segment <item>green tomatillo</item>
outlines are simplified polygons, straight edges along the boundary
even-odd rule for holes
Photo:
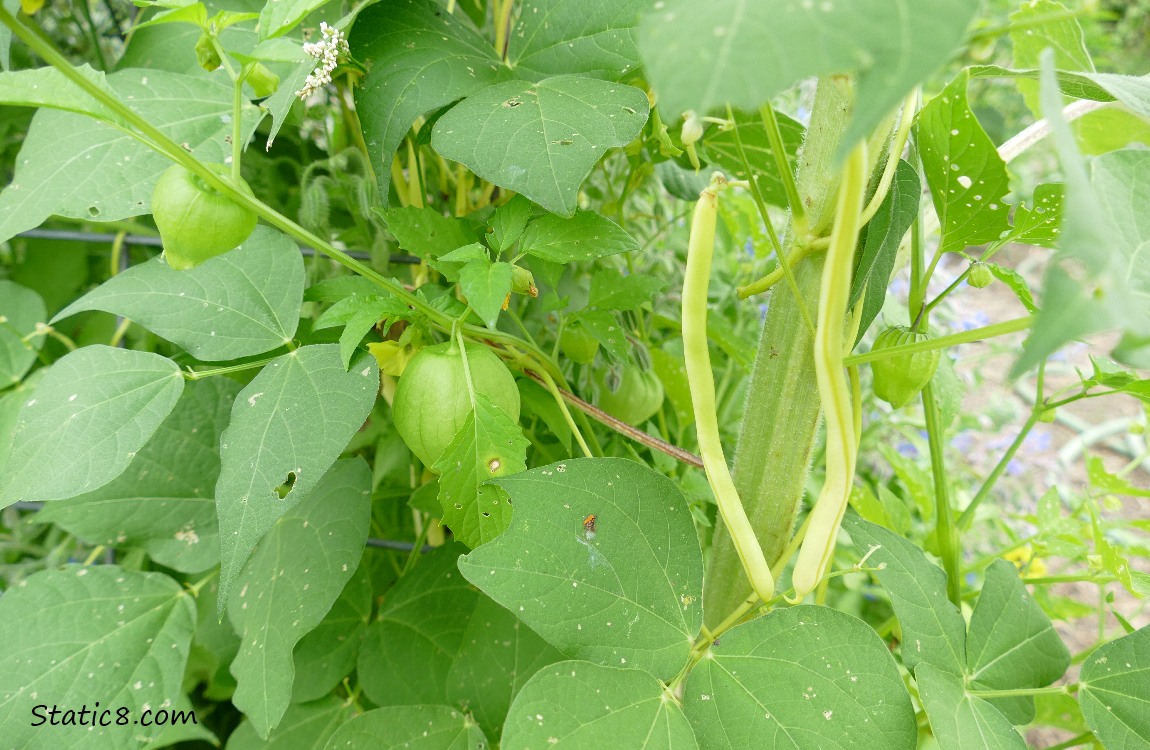
[[[872,367],[875,394],[896,409],[906,405],[931,381],[940,360],[940,350],[933,350],[898,355],[874,361]],[[929,340],[931,336],[926,333],[914,332],[904,326],[889,327],[878,335],[872,350],[879,351],[893,347]]]
[[[257,216],[254,211],[235,202],[229,197],[211,187],[204,179],[177,163],[160,176],[152,195],[152,212],[164,246],[164,256],[171,267],[180,270],[188,270],[213,257],[233,249],[249,237],[257,225]],[[210,169],[226,181],[232,181],[229,168],[221,164],[206,164]],[[238,188],[249,195],[254,195],[247,183],[241,179],[236,183]]]
[[[397,431],[406,444],[426,467],[433,467],[465,423],[473,408],[461,349],[453,341],[422,348],[407,364],[397,384],[393,402],[393,418]],[[513,420],[518,420],[520,412],[520,395],[513,376],[504,363],[486,346],[469,342],[466,346],[467,366],[474,391],[486,396]]]
[[[636,365],[628,365],[623,367],[617,379],[611,376],[609,370],[598,374],[595,379],[599,390],[597,406],[608,414],[628,424],[636,426],[645,422],[657,413],[664,399],[664,386],[653,370],[643,369]]]

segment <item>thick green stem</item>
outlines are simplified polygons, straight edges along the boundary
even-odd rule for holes
[[[772,294],[755,362],[734,463],[734,482],[769,563],[778,560],[788,543],[807,476],[818,423],[820,406],[814,369],[812,333],[805,324],[801,303],[810,319],[815,317],[823,259],[816,255],[793,269],[800,302],[793,293]],[[799,161],[797,183],[800,199],[805,207],[809,231],[818,235],[827,230],[833,214],[835,157],[848,117],[852,91],[846,79],[827,78],[819,83],[806,140]],[[705,585],[706,623],[717,625],[746,600],[751,591],[730,536],[720,521],[715,532],[711,562]],[[797,238],[788,237],[786,252],[792,252]]]

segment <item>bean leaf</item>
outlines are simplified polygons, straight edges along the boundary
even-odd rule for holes
[[[644,669],[666,679],[680,670],[701,624],[702,557],[685,499],[671,480],[635,462],[611,458],[568,460],[496,480],[515,504],[511,524],[503,534],[460,559],[459,569],[473,583],[568,656],[606,665]]]

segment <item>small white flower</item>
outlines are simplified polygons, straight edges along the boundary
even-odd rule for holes
[[[331,83],[331,73],[337,67],[339,56],[350,54],[349,46],[345,36],[337,29],[329,25],[325,22],[321,22],[321,37],[317,42],[304,44],[303,49],[305,53],[319,61],[312,73],[306,78],[303,88],[296,94],[302,99],[306,99],[317,90]]]

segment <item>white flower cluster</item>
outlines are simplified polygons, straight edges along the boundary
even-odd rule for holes
[[[297,94],[301,99],[305,99],[313,93],[330,83],[332,71],[337,67],[339,56],[349,54],[349,47],[345,36],[337,29],[329,25],[325,22],[321,22],[321,38],[316,42],[303,45],[304,52],[319,61],[312,73],[307,77],[302,88]]]

